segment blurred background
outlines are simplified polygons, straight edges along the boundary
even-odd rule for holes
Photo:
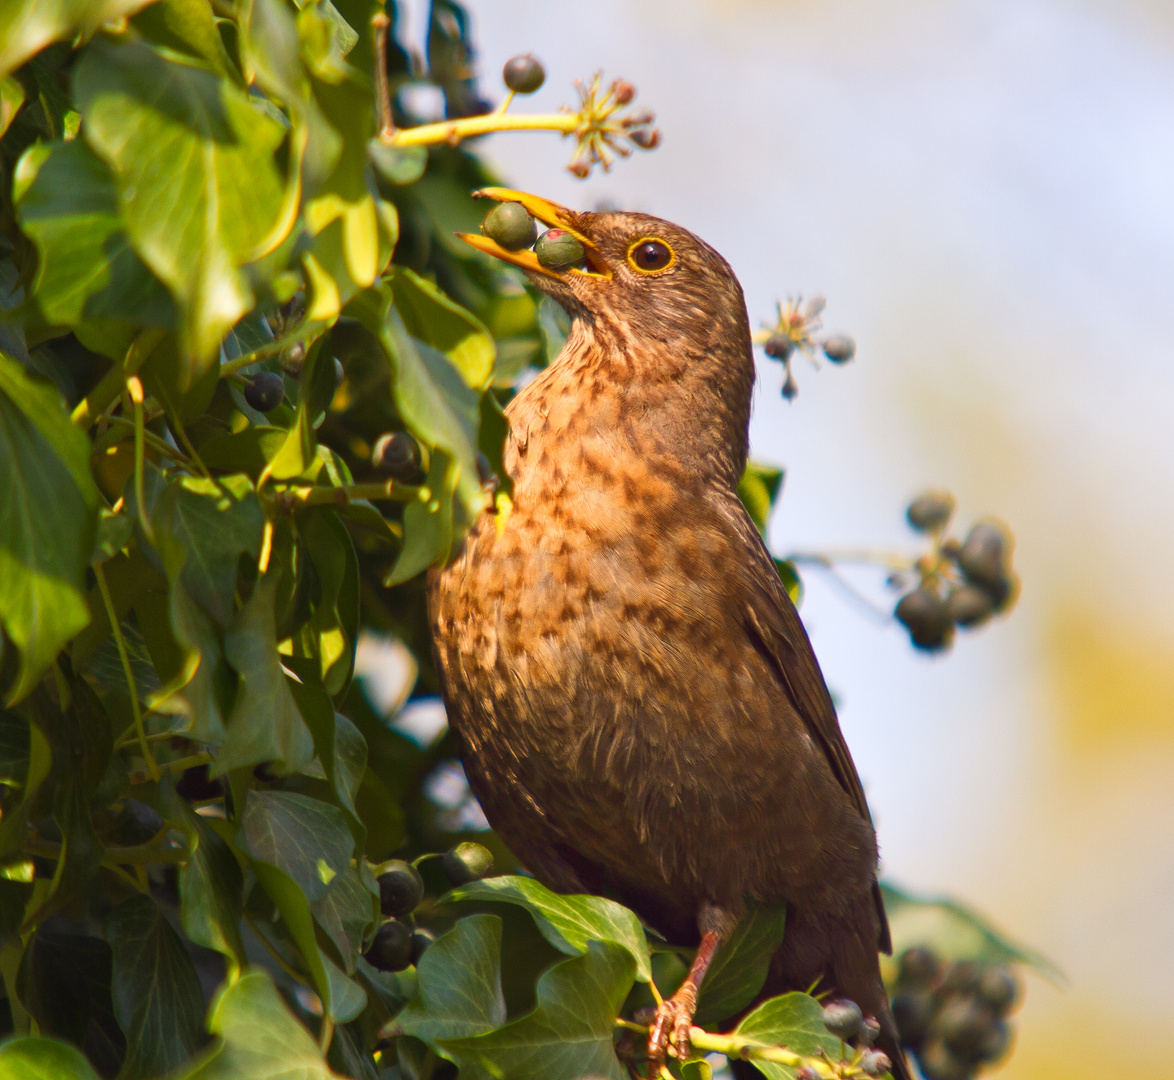
[[[988,512],[1012,525],[1024,593],[1009,620],[960,637],[947,657],[916,656],[900,626],[871,619],[817,572],[807,572],[803,611],[877,819],[886,876],[911,891],[958,896],[1061,966],[1069,981],[1063,989],[1031,977],[1016,1049],[1001,1076],[1077,1080],[1133,1071],[1174,1078],[1174,792],[1174,364],[1174,11],[1160,3],[1096,0],[1002,2],[670,0],[470,0],[486,94],[500,97],[497,73],[508,56],[532,50],[548,67],[547,86],[514,108],[546,112],[575,100],[570,81],[596,71],[633,80],[664,133],[663,146],[582,183],[563,171],[571,149],[552,134],[495,135],[480,146],[510,184],[583,209],[606,204],[665,216],[697,232],[727,256],[744,284],[752,323],[767,320],[788,294],[826,295],[825,327],[855,335],[858,359],[846,368],[795,363],[799,398],[782,400],[780,365],[762,359],[752,432],[754,457],[786,467],[785,491],[771,531],[776,554],[853,547],[919,550],[902,509],[923,486],[947,487],[959,498],[959,527]],[[409,2],[401,36],[422,46],[427,4]],[[890,607],[879,573],[856,579]]]

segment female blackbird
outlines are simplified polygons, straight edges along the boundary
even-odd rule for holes
[[[877,846],[864,795],[812,649],[763,542],[735,492],[747,459],[753,364],[748,319],[740,285],[722,256],[683,228],[640,213],[577,213],[524,193],[486,188],[482,197],[522,203],[539,221],[577,237],[587,253],[581,268],[549,269],[528,250],[509,251],[486,236],[464,235],[469,244],[525,269],[536,285],[566,308],[573,322],[562,354],[511,402],[504,464],[514,483],[512,510],[481,515],[456,559],[429,582],[435,653],[450,721],[462,744],[467,776],[490,822],[523,863],[553,890],[612,894],[673,940],[701,940],[688,980],[658,1011],[648,1050],[657,1069],[668,1047],[684,1054],[699,986],[714,952],[751,901],[788,905],[788,922],[764,994],[812,987],[854,1000],[883,1024],[880,1042],[901,1079],[907,1076],[878,969],[878,948],[889,950],[888,931],[876,881]]]

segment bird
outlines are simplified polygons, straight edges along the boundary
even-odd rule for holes
[[[436,670],[470,785],[493,828],[526,869],[555,892],[609,894],[670,940],[699,945],[687,978],[658,1008],[648,1036],[649,1075],[657,1075],[668,1051],[683,1058],[705,968],[752,904],[786,904],[786,926],[762,995],[793,989],[849,998],[877,1019],[896,1080],[909,1078],[879,971],[878,951],[892,951],[878,880],[878,846],[865,795],[812,646],[758,530],[736,494],[748,457],[754,366],[749,322],[741,285],[724,257],[688,230],[650,215],[618,211],[580,212],[524,192],[489,187],[475,194],[502,203],[517,202],[565,244],[567,233],[581,244],[578,265],[546,266],[531,249],[510,250],[484,234],[458,234],[472,246],[517,267],[567,311],[571,324],[563,351],[509,402],[503,462],[513,493],[479,515],[450,563],[429,573],[428,598]]]

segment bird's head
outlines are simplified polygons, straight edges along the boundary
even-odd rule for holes
[[[715,250],[684,228],[646,214],[609,211],[577,212],[536,196],[501,188],[486,188],[475,195],[502,203],[520,203],[534,219],[552,230],[561,230],[582,244],[583,261],[562,267],[544,265],[532,249],[509,250],[487,235],[459,234],[469,245],[523,269],[538,288],[560,302],[572,316],[584,315],[645,341],[674,342],[684,340],[701,349],[716,343],[750,354],[749,330],[742,290],[731,268]]]

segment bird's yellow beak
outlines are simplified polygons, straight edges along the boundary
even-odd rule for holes
[[[573,274],[585,277],[610,279],[612,275],[610,270],[591,258],[590,252],[598,248],[596,243],[576,227],[575,223],[582,216],[564,207],[535,195],[504,188],[490,187],[473,192],[474,197],[491,199],[498,202],[518,202],[538,221],[549,227],[562,229],[578,239],[588,250],[588,270],[575,268],[559,271],[541,265],[533,251],[526,249],[511,251],[483,234],[457,233],[458,237],[476,249],[528,271],[544,275],[560,281]]]

